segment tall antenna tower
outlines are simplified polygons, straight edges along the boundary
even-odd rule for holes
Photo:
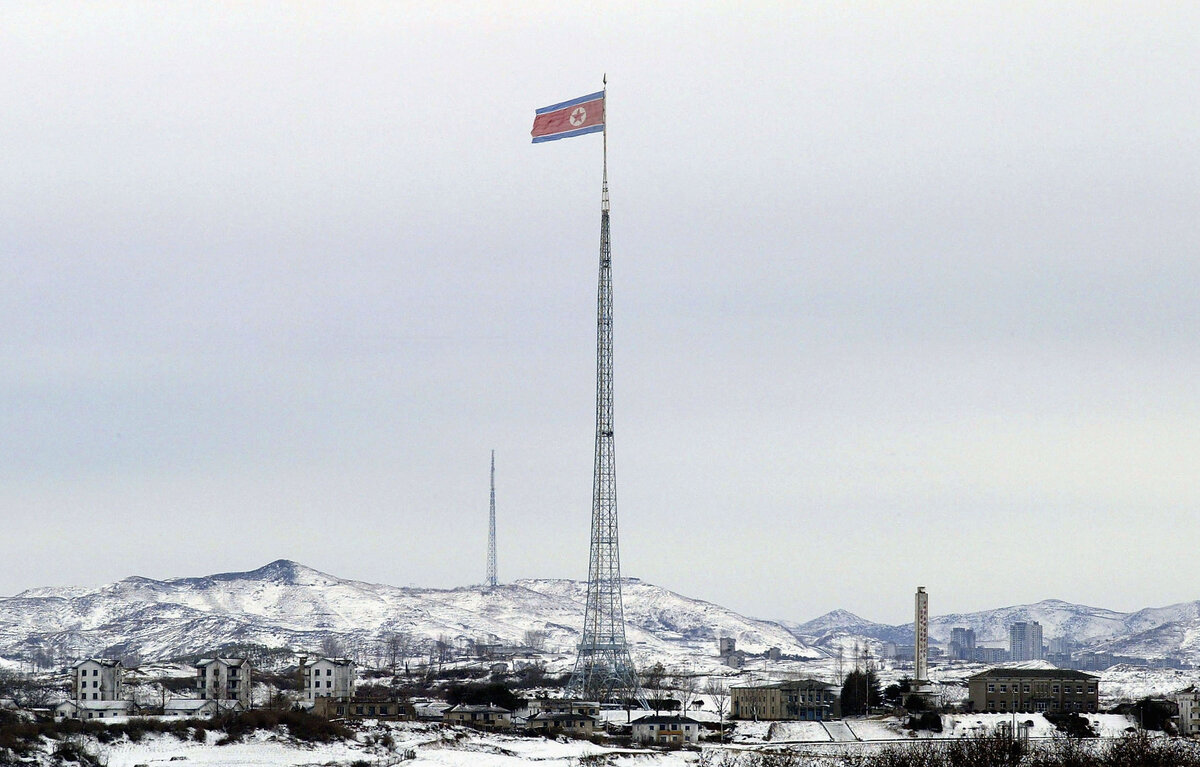
[[[489,535],[488,545],[486,585],[488,589],[496,588],[497,584],[496,549],[496,514],[495,491],[495,451],[491,450],[490,494]]]
[[[605,127],[597,313],[596,427],[590,550],[589,579],[583,629],[577,661],[567,686],[568,695],[597,701],[637,699],[645,708],[645,701],[626,641],[620,573],[616,493],[613,400],[613,298],[611,278],[610,217],[607,177],[607,136]]]

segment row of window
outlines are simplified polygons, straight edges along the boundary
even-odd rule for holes
[[[80,669],[80,677],[87,676],[87,669]],[[99,672],[99,669],[92,669],[92,676],[98,676]]]
[[[358,715],[375,715],[388,716],[394,713],[399,713],[398,709],[394,712],[391,706],[383,705],[376,706],[372,705],[364,706],[359,705],[354,707],[355,709],[354,713]],[[348,707],[339,704],[336,710],[338,715],[345,715]]]
[[[320,669],[313,669],[312,675],[315,677],[320,675]],[[332,676],[332,669],[325,669],[325,676]]]
[[[987,686],[987,691],[990,693],[996,692],[996,684],[990,682]],[[1004,693],[1008,692],[1008,684],[999,684],[999,692]],[[1070,685],[1063,685],[1063,694],[1071,694],[1072,690]],[[1084,689],[1082,685],[1077,685],[1075,688],[1075,694],[1083,694]],[[1057,684],[1051,685],[1051,693],[1057,694],[1060,688]],[[1031,691],[1031,684],[1023,684],[1023,692],[1028,693]],[[1088,693],[1095,693],[1096,689],[1094,685],[1088,685],[1087,689]],[[1018,693],[1020,685],[1012,684],[1012,693]]]

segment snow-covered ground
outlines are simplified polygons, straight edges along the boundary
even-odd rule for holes
[[[150,735],[136,743],[125,741],[107,745],[91,743],[88,749],[111,767],[134,767],[138,765],[219,765],[223,767],[285,767],[289,765],[349,765],[356,762],[384,765],[396,764],[400,754],[411,748],[417,758],[398,763],[409,767],[511,767],[524,764],[537,764],[546,767],[576,767],[581,757],[617,752],[632,758],[629,763],[649,767],[680,767],[695,763],[696,754],[689,752],[666,754],[636,749],[609,749],[579,740],[528,738],[408,723],[384,723],[363,729],[357,741],[315,745],[299,744],[275,733],[259,732],[239,743],[215,746],[217,735],[209,733],[209,743],[182,741],[170,735]],[[377,742],[386,734],[392,735],[395,744],[386,748]]]
[[[216,746],[219,733],[209,733],[205,744],[164,734],[148,735],[136,743],[125,740],[105,745],[90,741],[86,748],[110,767],[134,767],[138,765],[220,765],[224,767],[285,767],[289,765],[348,765],[359,762],[392,766],[405,751],[412,750],[416,759],[398,763],[415,767],[510,767],[531,763],[547,767],[576,767],[582,758],[610,754],[622,756],[620,763],[640,767],[681,767],[695,764],[699,756],[694,750],[668,753],[638,749],[614,749],[579,740],[532,738],[416,723],[365,723],[353,741],[311,745],[297,742],[280,733],[260,731],[238,743]],[[853,719],[842,722],[737,722],[729,728],[731,749],[744,750],[762,747],[796,747],[831,756],[847,749],[876,748],[888,742],[935,737],[963,737],[993,733],[1003,724],[1012,722],[1011,714],[963,714],[943,716],[944,733],[910,732],[895,718]],[[1120,737],[1134,724],[1126,716],[1086,715],[1102,737]],[[1053,737],[1054,727],[1039,714],[1018,715],[1018,723],[1031,722],[1030,736],[1036,739]]]

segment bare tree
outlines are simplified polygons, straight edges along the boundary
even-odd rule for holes
[[[413,640],[409,633],[401,631],[391,631],[384,635],[384,654],[392,674],[396,673],[398,665],[406,661],[412,651]]]
[[[324,657],[333,658],[340,658],[345,656],[345,646],[337,636],[332,634],[327,634],[322,640],[320,648],[320,652]]]
[[[721,680],[715,677],[710,677],[705,684],[703,692],[711,699],[719,721],[721,742],[724,743],[724,721],[729,702],[729,691],[727,685]]]
[[[545,647],[547,635],[545,631],[529,629],[524,632],[523,644],[530,649],[537,651],[542,651]]]
[[[844,648],[840,644],[837,649],[836,662],[836,669],[837,683],[840,687],[844,680]]]
[[[453,640],[449,635],[441,634],[433,643],[431,653],[431,663],[436,661],[439,675],[441,673],[443,664],[450,659],[453,647]]]
[[[671,679],[671,685],[676,692],[676,696],[679,700],[682,713],[686,714],[692,702],[696,697],[699,692],[699,681],[695,676],[688,672],[680,672],[673,675]]]
[[[667,674],[664,667],[660,661],[642,671],[643,687],[655,693],[650,702],[656,714],[660,711],[666,685]]]

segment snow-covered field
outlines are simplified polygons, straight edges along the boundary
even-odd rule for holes
[[[125,740],[105,745],[90,741],[85,748],[110,767],[135,767],[139,765],[220,765],[224,767],[272,767],[352,764],[463,767],[512,767],[529,763],[548,767],[577,767],[583,758],[612,754],[631,767],[680,767],[697,763],[697,751],[661,752],[639,749],[613,749],[578,740],[530,738],[418,723],[366,723],[353,741],[314,745],[296,742],[283,734],[260,731],[238,743],[216,746],[218,733],[209,733],[205,744],[164,734],[148,735],[136,743]],[[1001,724],[1011,722],[1011,714],[963,714],[943,716],[944,733],[911,733],[895,718],[851,720],[844,722],[739,722],[729,728],[731,750],[794,746],[815,754],[835,755],[848,749],[877,748],[883,743],[933,737],[963,737],[994,733]],[[1123,715],[1087,715],[1102,737],[1120,737],[1134,724]],[[1018,715],[1018,722],[1032,721],[1029,735],[1035,739],[1052,737],[1055,729],[1039,714]],[[400,755],[411,749],[416,759],[399,761]]]
[[[108,745],[90,744],[88,750],[110,767],[134,767],[138,765],[219,765],[223,767],[284,767],[290,765],[348,765],[358,762],[383,765],[466,767],[508,767],[525,764],[537,764],[546,767],[576,767],[581,757],[595,754],[618,753],[630,758],[629,764],[650,767],[678,767],[694,763],[697,755],[687,752],[668,754],[639,750],[603,748],[585,741],[527,738],[416,724],[386,723],[364,729],[356,742],[309,745],[296,743],[275,733],[259,732],[239,743],[215,746],[216,734],[210,734],[208,744],[181,740],[169,735],[148,736],[136,743],[125,741]],[[394,744],[387,748],[377,741],[386,734],[393,736]],[[415,760],[398,761],[400,755],[411,749],[415,754]]]

